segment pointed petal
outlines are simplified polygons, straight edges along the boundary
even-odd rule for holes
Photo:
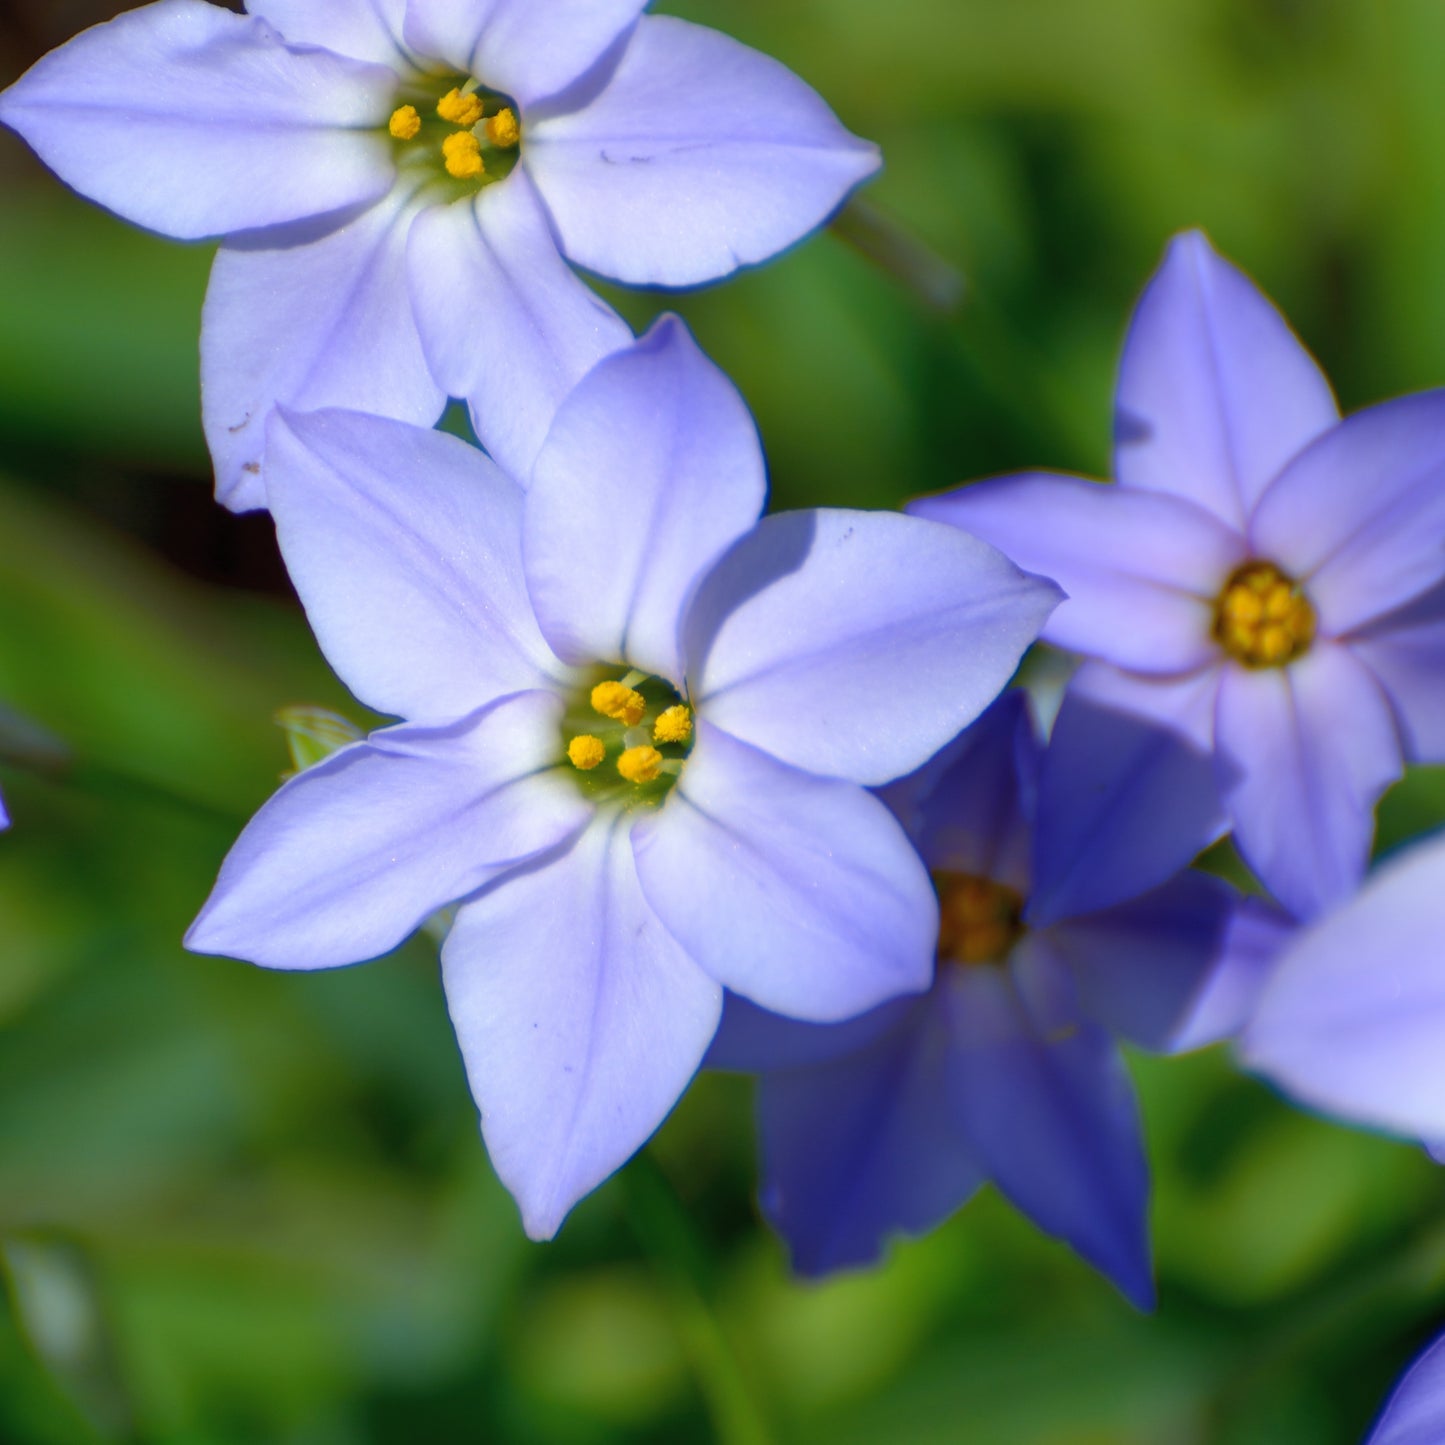
[[[1440,965],[1440,940],[1445,930],[1445,840],[1438,836],[1388,861],[1347,904],[1302,931],[1284,954],[1264,990],[1241,1045],[1244,1062],[1305,1103],[1362,1124],[1438,1142],[1445,1134],[1445,972]]]
[[[390,190],[395,173],[385,127],[397,80],[393,71],[314,49],[289,48],[269,25],[198,0],[160,0],[84,32],[39,61],[0,97],[0,120],[22,134],[48,166],[69,185],[129,221],[173,237],[191,239],[281,223],[372,202]]]
[[[598,821],[561,857],[508,877],[460,909],[442,955],[445,990],[493,1166],[519,1203],[528,1235],[551,1238],[572,1206],[621,1165],[659,1126],[694,1073],[717,1026],[722,992],[671,938],[641,896],[623,814]]]
[[[635,826],[633,838],[642,890],[670,931],[707,972],[731,989],[776,1012],[823,1022],[848,1018],[899,994],[922,991],[931,979],[938,922],[935,892],[921,863],[886,806],[861,788],[797,771],[700,720],[695,747],[666,806]]]
[[[1263,883],[1297,918],[1308,918],[1349,896],[1364,875],[1374,834],[1374,806],[1383,790],[1402,773],[1402,754],[1391,711],[1372,674],[1343,647],[1321,642],[1288,667],[1250,671],[1233,665],[1223,670],[1216,719],[1218,758],[1235,776],[1221,781],[1238,849]]]
[[[857,1053],[900,1025],[910,1012],[922,1005],[917,995],[908,995],[841,1022],[830,1024],[809,1023],[771,1012],[734,993],[725,991],[722,1018],[705,1060],[705,1068],[728,1072],[759,1073],[808,1068]]]
[[[1056,581],[1067,595],[1044,629],[1045,638],[1056,645],[1138,671],[1161,674],[1183,672],[1203,665],[1219,651],[1210,633],[1214,601],[1224,580],[1246,555],[1242,538],[1187,501],[1064,476],[1022,474],[988,480],[908,504],[909,513],[954,525],[994,545],[1027,571]]]
[[[196,952],[231,955],[273,968],[308,969],[352,963],[387,952],[414,931],[430,913],[581,830],[590,811],[569,779],[553,766],[562,704],[552,695],[534,692],[513,697],[446,729],[394,727],[346,748],[288,782],[257,814],[229,853],[211,897],[187,936],[186,946]]]
[[[1152,1308],[1154,1297],[1147,1233],[1148,1174],[1137,1106],[1127,1072],[1106,1032],[1080,1017],[1062,973],[1035,941],[1017,949],[1008,971],[988,966],[950,968],[941,985],[953,1046],[948,1055],[949,1096],[970,1150],[1002,1192],[1041,1228],[1062,1239],[1106,1274],[1139,1309]]]
[[[1066,692],[1040,771],[1038,811],[1034,839],[1034,885],[1029,908],[1030,923],[1040,926],[1121,903],[1159,885],[1189,863],[1228,829],[1212,753],[1198,746],[1198,717],[1211,711],[1218,684],[1218,669],[1175,680],[1136,679],[1098,665],[1081,670]],[[1140,716],[1130,706],[1141,693],[1153,716]]]
[[[684,650],[692,693],[716,725],[798,767],[876,786],[918,767],[979,714],[1004,686],[1058,598],[1052,585],[1024,575],[993,549],[958,531],[897,514],[825,509],[769,516],[725,555],[698,591],[684,626]]]
[[[526,106],[551,96],[585,74],[635,22],[648,0],[506,0],[408,0],[405,30],[406,42],[423,56],[444,61]]]
[[[529,589],[542,631],[558,656],[573,662],[617,661],[683,683],[678,621],[699,579],[723,551],[754,525],[766,501],[767,479],[757,433],[746,405],[729,380],[704,356],[678,317],[665,316],[639,342],[599,363],[563,404],[535,466],[524,515],[524,548]]]
[[[847,132],[816,92],[776,61],[716,31],[668,16],[642,18],[612,77],[582,107],[549,116],[529,128],[525,163],[554,218],[564,253],[577,264],[626,284],[693,286],[772,257],[820,226],[880,164],[877,149]]]
[[[304,412],[336,406],[430,426],[441,415],[447,397],[429,375],[406,289],[406,237],[419,206],[400,190],[338,227],[333,218],[236,238],[222,246],[214,263],[202,320],[201,353],[203,419],[215,468],[218,500],[239,513],[266,505],[263,463],[267,419],[276,403]]]
[[[1400,1381],[1365,1445],[1434,1445],[1445,1438],[1445,1336],[1441,1336],[1423,1352]]]
[[[548,685],[563,671],[546,647],[527,601],[520,554],[522,492],[475,449],[448,435],[345,411],[276,416],[270,431],[269,487],[282,553],[313,628],[331,664],[362,701],[378,710],[418,720],[445,721],[465,714],[499,695]]]
[[[1306,585],[1325,635],[1338,636],[1381,617],[1445,581],[1445,389],[1392,400],[1350,416],[1295,459],[1260,499],[1249,533],[1257,554],[1276,560]]]
[[[1445,586],[1441,586],[1373,623],[1350,639],[1350,652],[1370,669],[1392,703],[1409,762],[1445,763]]]
[[[1203,234],[1194,230],[1175,237],[1136,310],[1124,351],[1116,400],[1116,478],[1122,485],[1178,495],[1212,512],[1231,527],[1242,529],[1260,494],[1292,456],[1339,420],[1329,384],[1281,315],[1248,277],[1214,251]]]
[[[1225,951],[1239,895],[1222,880],[1197,873],[1183,873],[1140,898],[1062,923],[1048,931],[1049,948],[1071,968],[1083,1011],[1114,1034],[1153,1051],[1171,1051],[1182,1028],[1189,1022]]]
[[[290,45],[319,46],[339,55],[408,70],[416,63],[400,39],[407,0],[247,0],[246,12],[272,24]]]
[[[1023,689],[1009,689],[952,743],[914,773],[880,791],[880,795],[899,818],[930,872],[947,871],[971,874],[1011,886],[1026,896],[1031,888],[1032,823],[1041,750]]]
[[[468,399],[476,434],[502,468],[524,485],[560,403],[598,360],[633,341],[627,325],[574,275],[559,255],[528,178],[520,167],[505,180],[486,189],[472,201],[428,208],[412,226],[408,255],[409,292],[433,377],[449,394]]]
[[[980,1169],[969,1156],[949,1109],[944,1062],[949,1042],[935,1008],[915,1005],[907,1022],[866,1049],[827,1064],[768,1076],[758,1084],[757,1107],[762,1180],[760,1196],[763,1213],[787,1242],[795,1271],[807,1277],[876,1262],[890,1236],[924,1234],[961,1206],[982,1182]]]

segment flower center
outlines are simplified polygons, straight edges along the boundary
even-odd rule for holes
[[[937,954],[939,962],[973,965],[1003,962],[1025,930],[1022,918],[1024,900],[1017,890],[977,875],[939,871],[932,876],[940,905],[940,924]]]
[[[1229,655],[1249,668],[1285,666],[1308,649],[1316,632],[1316,611],[1300,585],[1269,561],[1249,561],[1231,573],[1216,601],[1212,630],[1213,637]]]
[[[678,780],[692,745],[693,714],[670,684],[661,679],[633,671],[619,678],[599,671],[577,691],[563,718],[563,738],[567,757],[581,789],[597,802],[613,801],[628,807],[659,805]]]
[[[471,79],[421,77],[397,96],[399,102],[388,123],[389,134],[399,144],[401,165],[439,167],[453,184],[460,183],[466,195],[509,175],[518,158],[521,132],[516,109],[506,96],[487,90]]]

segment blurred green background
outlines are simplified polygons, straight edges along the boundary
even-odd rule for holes
[[[1413,1149],[1293,1113],[1215,1052],[1175,1061],[1136,1060],[1154,1163],[1161,1309],[1139,1317],[1100,1279],[985,1194],[929,1239],[896,1247],[885,1268],[823,1286],[799,1286],[754,1216],[748,1084],[702,1079],[642,1159],[583,1203],[551,1246],[530,1245],[485,1160],[426,939],[372,965],[307,978],[184,953],[178,944],[230,841],[288,764],[273,712],[291,702],[346,707],[289,595],[265,518],[234,519],[213,506],[197,414],[196,333],[210,252],[145,237],[72,198],[0,131],[0,785],[15,817],[0,854],[0,1440],[28,1445],[463,1442],[964,1442],[979,1445],[1345,1445],[1359,1440],[1393,1377],[1445,1317],[1445,1177]],[[671,0],[662,7],[725,29],[791,64],[888,158],[858,229],[909,259],[910,285],[835,233],[815,238],[773,266],[698,295],[620,300],[634,322],[675,304],[753,404],[772,465],[776,503],[883,505],[972,476],[1030,464],[1106,472],[1112,379],[1126,313],[1172,231],[1200,224],[1279,301],[1331,374],[1347,409],[1445,380],[1445,5],[1425,0]],[[0,12],[0,80],[117,6],[104,0],[7,0]],[[1420,773],[1386,800],[1387,844],[1445,820],[1442,778]],[[967,278],[961,304],[937,304],[950,267]]]

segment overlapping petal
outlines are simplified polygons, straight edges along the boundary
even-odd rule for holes
[[[721,1071],[760,1073],[802,1069],[857,1053],[900,1026],[912,1011],[928,1005],[918,995],[905,995],[842,1022],[828,1024],[806,1023],[762,1008],[736,993],[725,993],[723,1015],[705,1060],[705,1067]]]
[[[405,189],[338,225],[331,216],[285,229],[231,238],[217,253],[208,289],[201,333],[202,418],[215,468],[218,499],[236,512],[265,507],[264,455],[267,420],[277,402],[303,412],[338,406],[429,426],[440,416],[447,398],[428,370],[406,289],[406,241],[419,204]]]
[[[246,12],[272,24],[290,44],[320,46],[339,55],[409,70],[416,62],[401,40],[407,0],[246,0]]]
[[[823,222],[879,164],[877,149],[847,132],[819,96],[784,66],[721,33],[671,17],[644,17],[607,83],[579,107],[546,117],[527,129],[525,165],[538,183],[569,259],[606,276],[631,284],[692,285],[774,256]]]
[[[763,1213],[789,1244],[794,1270],[806,1276],[875,1262],[891,1235],[924,1233],[963,1205],[982,1181],[982,1172],[968,1154],[949,1106],[945,1060],[949,1041],[936,1008],[916,1006],[905,1022],[862,1052],[808,1069],[769,1075],[759,1083],[757,1107],[762,1179],[760,1196]]]
[[[718,1022],[722,991],[668,934],[638,889],[625,817],[599,818],[566,854],[510,877],[462,907],[442,953],[446,996],[495,1170],[519,1202],[529,1236],[550,1238],[574,1203],[620,1166],[660,1124],[696,1069]]]
[[[1154,1296],[1147,1235],[1148,1173],[1136,1103],[1126,1070],[1106,1032],[1080,1016],[1062,970],[1035,940],[1017,948],[1008,971],[987,967],[950,968],[941,983],[953,1046],[948,1053],[949,1097],[969,1150],[1003,1193],[1042,1228],[1061,1238],[1105,1273],[1140,1308],[1152,1307]]]
[[[1382,791],[1399,776],[1403,760],[1390,707],[1371,673],[1341,646],[1320,642],[1289,667],[1252,670],[1229,666],[1222,674],[1216,720],[1217,758],[1233,777],[1221,777],[1221,787],[1234,821],[1234,839],[1241,853],[1269,890],[1296,916],[1305,920],[1349,895],[1365,872],[1374,831],[1374,805]]]
[[[633,339],[625,323],[575,276],[559,255],[530,182],[521,168],[472,200],[428,208],[411,227],[408,256],[409,291],[434,379],[451,395],[467,398],[477,435],[504,470],[524,484],[561,401],[600,359]]]
[[[75,189],[132,222],[174,237],[191,239],[288,222],[374,201],[391,189],[395,171],[385,126],[397,79],[391,70],[316,49],[289,47],[265,21],[228,12],[203,0],[159,0],[85,31],[43,58],[0,97],[0,120],[21,133],[45,163]]]
[[[1233,528],[1242,530],[1259,495],[1294,454],[1339,420],[1329,384],[1278,311],[1242,272],[1218,255],[1199,231],[1177,236],[1137,307],[1123,356],[1116,400],[1116,478],[1124,486],[1177,495],[1207,509]]]
[[[1045,627],[1045,637],[1057,645],[1148,674],[1174,674],[1205,665],[1218,650],[1210,634],[1214,599],[1225,579],[1245,556],[1243,540],[1213,516],[1187,500],[1051,474],[1022,474],[997,478],[910,503],[909,513],[954,525],[994,545],[1025,570],[1055,580],[1067,595]]]
[[[976,717],[1004,686],[1058,598],[1053,585],[1024,575],[995,550],[956,530],[896,514],[827,509],[771,515],[727,553],[699,589],[684,627],[684,651],[692,693],[716,725],[800,768],[872,785],[883,784],[916,768]]]
[[[1342,635],[1379,618],[1445,582],[1445,389],[1396,399],[1352,415],[1295,459],[1261,497],[1249,531],[1257,554],[1277,561],[1305,584],[1327,635]]]
[[[619,661],[683,683],[678,621],[698,580],[715,559],[754,524],[765,503],[767,481],[760,445],[747,407],[731,382],[703,355],[679,319],[666,316],[636,345],[599,363],[563,404],[537,462],[525,509],[524,550],[529,589],[541,628],[557,655],[572,662]]]
[[[475,449],[450,436],[349,412],[278,416],[271,425],[268,471],[271,504],[286,564],[323,650],[343,680],[368,706],[415,720],[452,720],[503,694],[549,685],[563,670],[541,637],[527,600],[521,565],[521,490]]]
[[[1445,841],[1438,837],[1385,864],[1352,899],[1299,934],[1285,952],[1263,992],[1241,1048],[1246,1063],[1307,1104],[1361,1123],[1438,1142],[1445,1134],[1445,973],[1440,960],[1440,940],[1445,934]]]
[[[1445,1438],[1445,1336],[1434,1342],[1413,1364],[1398,1385],[1365,1445],[1434,1445]]]
[[[633,838],[643,893],[669,930],[708,973],[732,990],[775,1012],[810,1020],[833,1021],[863,1012],[890,997],[927,988],[932,972],[938,921],[936,898],[927,874],[893,816],[876,797],[851,784],[814,776],[786,765],[700,719],[694,749],[666,806],[634,827]]]
[[[513,697],[448,728],[395,727],[354,744],[291,780],[256,815],[230,852],[211,897],[186,939],[193,951],[227,954],[277,969],[311,969],[358,962],[391,950],[437,908],[479,888],[489,879],[580,831],[589,812],[575,786],[554,767],[561,703],[551,694],[532,692]]]
[[[1445,763],[1445,585],[1420,596],[1405,607],[1383,617],[1349,638],[1350,651],[1380,680],[1394,708],[1408,762]]]
[[[424,56],[443,60],[492,89],[506,93],[525,107],[551,96],[588,72],[635,21],[648,0],[462,0],[408,0],[404,33],[407,43]]]

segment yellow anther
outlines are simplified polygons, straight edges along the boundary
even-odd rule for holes
[[[598,713],[632,727],[640,722],[646,710],[646,702],[640,693],[618,681],[607,681],[597,684],[592,690],[590,696],[591,705]]]
[[[482,119],[484,111],[483,103],[475,94],[465,95],[457,88],[453,88],[437,103],[437,113],[443,120],[469,129]]]
[[[1315,636],[1316,614],[1308,597],[1296,583],[1271,562],[1250,561],[1234,571],[1216,599],[1212,633],[1216,641],[1234,659],[1251,668],[1284,666],[1307,650]]]
[[[973,964],[1003,961],[1023,930],[1022,917],[1023,900],[1014,889],[986,878],[968,874],[940,873],[933,875],[940,906],[940,926],[937,952],[940,961]]]
[[[406,141],[414,139],[420,133],[422,122],[419,114],[414,106],[407,104],[395,110],[389,119],[389,131],[392,137]]]
[[[495,115],[488,119],[485,128],[487,137],[495,147],[506,149],[517,145],[520,138],[520,126],[515,112],[510,107],[504,107]]]
[[[617,768],[622,777],[629,782],[639,784],[651,782],[657,778],[664,760],[662,754],[654,747],[644,745],[630,748],[618,757]]]
[[[569,759],[573,766],[582,771],[590,771],[602,763],[606,752],[604,744],[595,736],[583,734],[573,738],[567,749]]]
[[[687,742],[692,733],[693,725],[690,710],[684,705],[676,705],[668,708],[658,716],[654,725],[654,741],[660,744],[679,744]]]
[[[446,169],[451,176],[460,180],[474,179],[483,173],[485,167],[480,151],[480,142],[468,131],[460,131],[447,136],[442,145]]]

